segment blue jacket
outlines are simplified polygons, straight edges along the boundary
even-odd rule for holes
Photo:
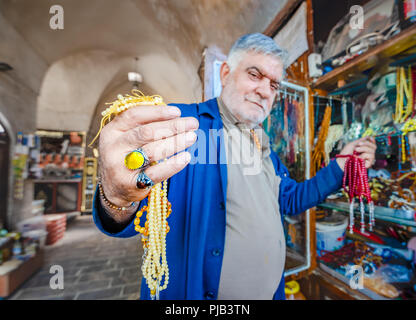
[[[206,159],[211,159],[210,164],[193,163],[201,149],[196,147],[199,140],[188,150],[192,156],[191,163],[178,173],[169,179],[168,198],[172,205],[172,213],[168,219],[170,231],[167,235],[167,257],[170,273],[168,288],[160,292],[160,299],[179,300],[189,299],[194,300],[217,299],[224,247],[226,226],[226,207],[227,165],[219,160],[225,155],[224,150],[223,136],[210,133],[209,129],[222,129],[223,125],[219,112],[216,98],[203,103],[197,104],[173,104],[181,109],[183,117],[193,116],[199,120],[199,129],[218,143],[219,151],[210,142],[206,147],[207,152]],[[273,162],[276,174],[281,177],[279,200],[281,216],[298,214],[323,202],[328,195],[341,187],[342,183],[343,172],[336,162],[332,161],[328,166],[322,169],[311,179],[298,183],[289,177],[289,172],[273,151],[270,156]],[[109,233],[103,229],[99,212],[102,208],[96,191],[94,201],[93,218],[98,228],[104,233],[110,236],[125,238],[137,235],[133,221],[123,230],[117,233]],[[284,299],[284,276],[283,275],[273,299]],[[141,299],[150,299],[150,293],[143,278],[141,289]],[[140,206],[147,204],[147,199],[141,202]],[[140,223],[146,220],[143,216]],[[216,159],[218,164],[212,164]]]

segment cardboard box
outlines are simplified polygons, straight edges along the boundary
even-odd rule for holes
[[[5,274],[0,276],[0,297],[4,298],[9,296],[25,281],[43,266],[43,251],[39,250],[36,255],[28,260],[23,262],[16,268]],[[7,262],[10,263],[11,261]]]
[[[5,262],[9,260],[12,257],[13,253],[14,239],[12,238],[2,238],[2,243],[0,246],[0,256],[1,254],[0,261],[0,265]]]

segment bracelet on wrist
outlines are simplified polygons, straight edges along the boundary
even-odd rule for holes
[[[99,189],[100,194],[102,199],[107,206],[112,209],[119,211],[126,211],[134,207],[135,203],[136,202],[132,202],[130,206],[126,207],[121,207],[117,206],[109,201],[106,197],[103,190],[101,183],[98,183]]]

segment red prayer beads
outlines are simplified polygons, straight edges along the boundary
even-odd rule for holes
[[[371,192],[369,187],[367,171],[365,167],[364,160],[358,157],[358,153],[354,152],[353,155],[336,155],[340,158],[347,158],[344,169],[343,188],[348,195],[350,203],[350,217],[349,230],[352,234],[354,230],[354,201],[355,197],[358,197],[360,202],[360,212],[361,214],[360,229],[361,234],[365,232],[364,203],[364,199],[366,197],[369,208],[369,230],[372,231],[375,224],[374,209],[374,204],[371,197]]]

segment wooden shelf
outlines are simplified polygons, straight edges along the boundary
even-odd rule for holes
[[[25,281],[37,271],[42,267],[44,259],[43,256],[43,251],[39,250],[36,255],[20,264],[18,267],[5,274],[0,276],[0,297],[4,298],[10,295]]]
[[[55,179],[43,179],[45,180],[39,179],[33,180],[34,183],[78,183],[82,181],[82,179],[80,178],[70,179],[66,179],[59,178]]]
[[[375,66],[383,64],[390,58],[416,45],[416,25],[414,25],[409,28],[404,30],[395,36],[377,46],[376,46],[359,56],[339,67],[331,71],[319,78],[312,84],[312,88],[316,89],[320,89],[328,91],[336,89],[338,80],[344,80],[348,82],[359,79],[362,72]]]
[[[394,300],[382,296],[372,291],[366,287],[362,289],[352,289],[349,284],[350,279],[344,276],[322,263],[319,263],[319,268],[315,269],[314,274],[320,277],[319,284],[323,286],[327,286],[329,290],[328,291],[339,296],[338,299],[355,300]],[[326,281],[326,285],[322,283]]]
[[[394,215],[398,215],[400,209],[394,209],[377,206],[375,206],[374,214],[375,218],[381,220],[394,223],[400,224],[405,226],[416,227],[416,221],[400,218],[395,217]],[[349,213],[349,204],[341,202],[333,203],[329,202],[325,202],[318,205],[320,207],[339,211]],[[354,213],[360,213],[360,211],[357,203],[354,208]],[[365,213],[368,217],[368,206],[365,207],[366,212]],[[384,214],[381,212],[388,212],[389,215]]]

